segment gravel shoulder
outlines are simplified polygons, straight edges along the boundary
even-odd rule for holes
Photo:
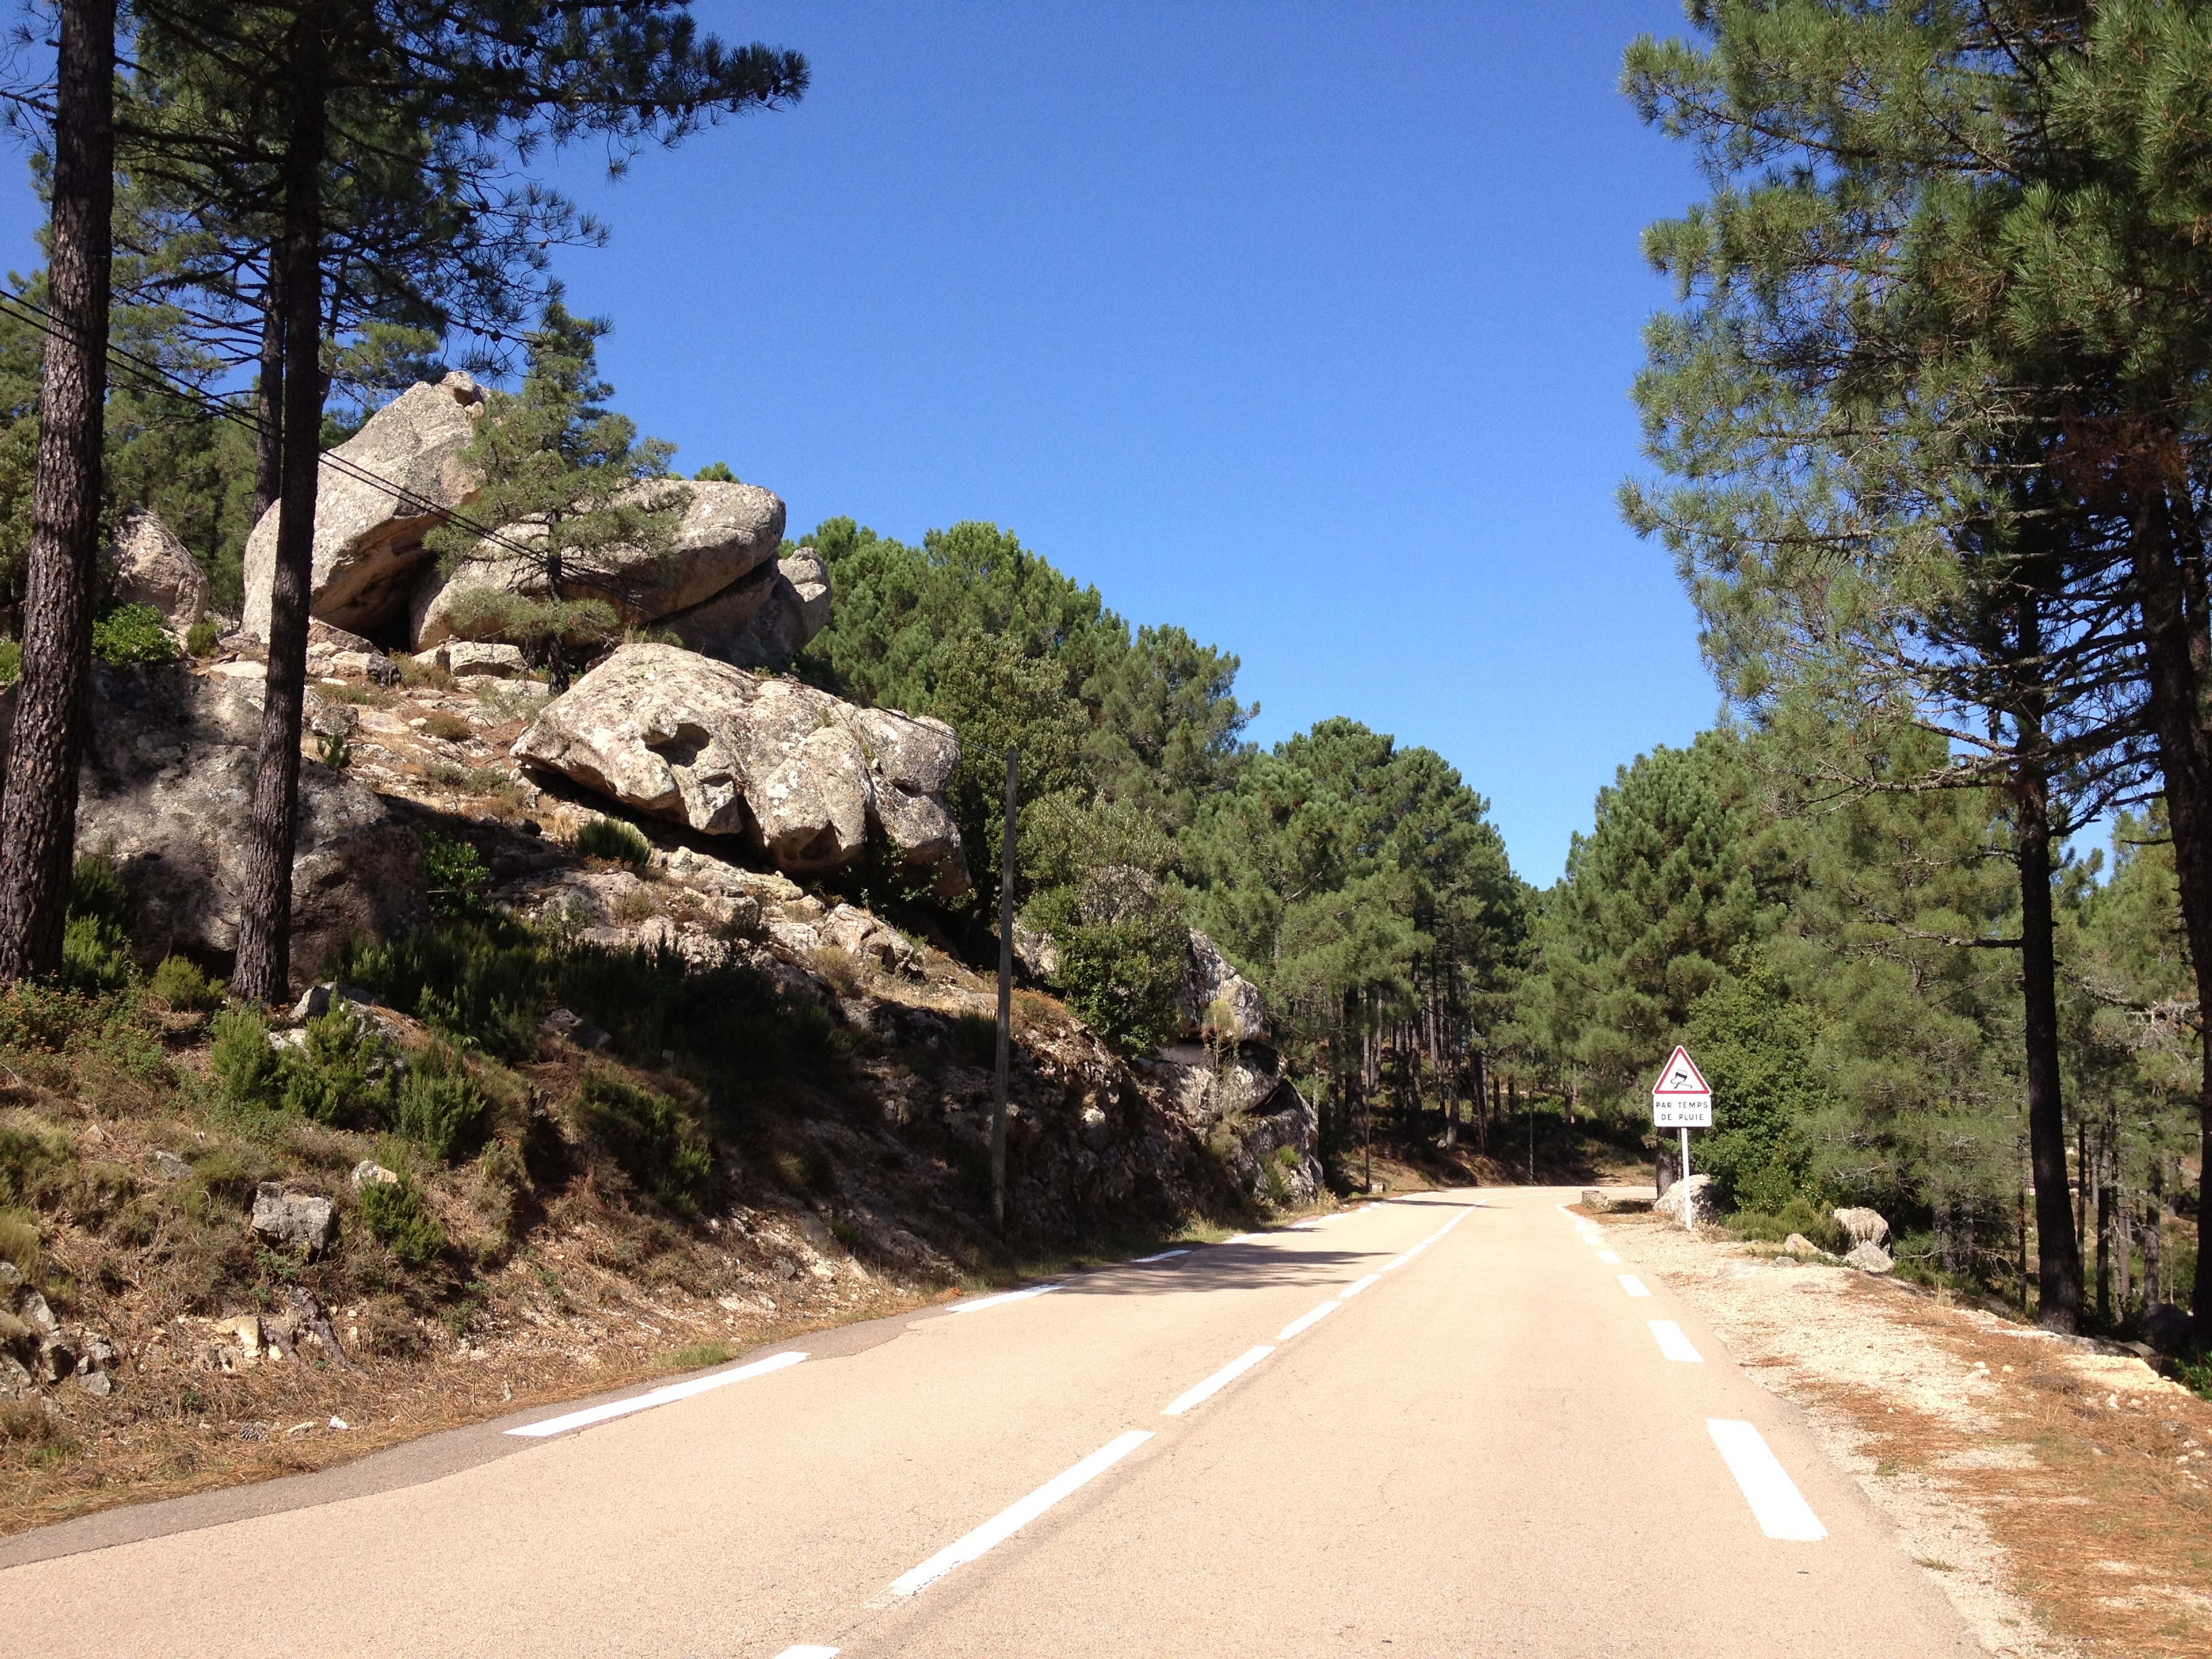
[[[2101,1354],[1946,1296],[1832,1264],[1805,1262],[1708,1228],[1693,1236],[1648,1214],[1595,1216],[1625,1261],[1664,1282],[1698,1311],[1735,1360],[1761,1386],[1802,1407],[1822,1444],[1897,1528],[1899,1547],[1936,1581],[1990,1653],[2016,1656],[2203,1655],[2212,1647],[2212,1406],[2136,1359]]]

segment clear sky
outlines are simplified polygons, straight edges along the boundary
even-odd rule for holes
[[[1620,526],[1613,490],[1641,462],[1629,392],[1643,319],[1670,297],[1638,255],[1639,228],[1701,194],[1686,153],[1641,127],[1615,88],[1621,48],[1641,31],[1679,32],[1680,7],[1657,0],[1429,4],[700,3],[705,27],[805,52],[814,88],[796,110],[730,124],[605,184],[596,155],[565,157],[555,174],[613,228],[610,247],[562,258],[572,306],[614,320],[601,356],[621,405],[692,469],[717,459],[785,497],[795,534],[840,513],[903,539],[968,517],[1006,526],[1135,623],[1172,623],[1236,653],[1264,744],[1335,714],[1440,750],[1491,802],[1520,874],[1548,884],[1617,764],[1709,724],[1718,703],[1668,557]],[[16,264],[32,263],[26,187],[0,223]]]

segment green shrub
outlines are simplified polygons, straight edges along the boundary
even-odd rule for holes
[[[75,1168],[70,1137],[58,1130],[0,1127],[0,1205],[52,1206],[67,1193]]]
[[[10,1262],[28,1279],[38,1277],[41,1257],[40,1233],[35,1218],[24,1212],[0,1211],[0,1261]]]
[[[341,1004],[307,1023],[301,1048],[278,1056],[283,1067],[282,1101],[285,1109],[319,1123],[343,1128],[373,1127],[383,1121],[391,1092],[388,1048],[373,1024]]]
[[[431,738],[447,742],[465,741],[472,736],[474,728],[466,718],[447,711],[436,710],[427,715],[424,729]]]
[[[997,1024],[996,1016],[963,1012],[951,1017],[951,1042],[954,1053],[972,1066],[994,1066],[996,1061]]]
[[[1791,1197],[1777,1210],[1744,1209],[1729,1215],[1725,1224],[1741,1238],[1780,1243],[1793,1234],[1801,1234],[1821,1249],[1839,1254],[1849,1247],[1841,1230],[1809,1197],[1801,1194]],[[1693,1149],[1693,1171],[1697,1158]]]
[[[1175,1000],[1182,985],[1188,948],[1188,933],[1170,914],[1138,914],[1104,922],[1079,922],[1055,933],[1061,960],[1055,979],[1069,1006],[1099,1034],[1125,1052],[1148,1048],[1172,1040],[1179,1025]]]
[[[417,1270],[430,1262],[446,1248],[447,1237],[442,1227],[426,1208],[413,1181],[404,1177],[398,1182],[368,1182],[361,1189],[361,1203],[370,1232],[404,1265]]]
[[[467,920],[484,914],[487,908],[482,892],[489,881],[489,872],[474,846],[431,831],[421,836],[433,915],[449,920]]]
[[[267,1023],[258,1009],[241,1007],[220,1013],[213,1022],[210,1066],[229,1099],[237,1105],[265,1109],[274,1109],[280,1102],[283,1081],[282,1062],[271,1044]]]
[[[164,958],[155,969],[147,986],[151,994],[167,1002],[173,1010],[180,1012],[202,1010],[213,1006],[222,994],[221,981],[211,980],[198,965],[187,957],[173,955]]]
[[[0,684],[10,684],[20,677],[21,665],[21,647],[18,640],[0,640]]]
[[[638,1086],[609,1068],[593,1066],[580,1079],[576,1107],[577,1121],[586,1138],[611,1156],[639,1188],[675,1213],[696,1218],[709,1190],[713,1169],[703,1131],[695,1118],[671,1097]]]
[[[220,644],[220,632],[212,622],[203,619],[191,624],[185,635],[185,647],[193,657],[204,659],[214,654]]]
[[[117,606],[94,621],[92,636],[92,653],[111,665],[171,661],[179,654],[177,642],[169,633],[161,613],[150,605],[136,604]]]
[[[346,737],[341,732],[334,732],[324,734],[318,744],[318,757],[324,765],[333,771],[344,771],[349,765],[354,755]]]
[[[276,1172],[273,1164],[257,1150],[237,1142],[216,1146],[194,1159],[192,1182],[216,1206],[233,1210],[245,1210],[250,1204],[257,1187]]]
[[[73,869],[66,913],[62,980],[73,989],[91,993],[120,990],[133,982],[137,972],[131,951],[130,930],[135,908],[133,898],[106,851],[78,858]]]
[[[451,1162],[473,1150],[481,1137],[489,1103],[459,1053],[447,1043],[434,1042],[415,1057],[400,1083],[393,1119],[395,1132],[416,1141],[440,1162]]]
[[[580,857],[603,859],[625,864],[641,871],[649,866],[653,849],[635,828],[619,821],[600,817],[584,826],[576,835],[572,848]]]

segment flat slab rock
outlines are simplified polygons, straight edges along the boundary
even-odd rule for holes
[[[560,775],[635,811],[710,835],[743,837],[787,872],[817,875],[858,861],[873,836],[889,842],[908,879],[948,899],[969,890],[962,840],[942,793],[960,755],[957,737],[944,721],[857,707],[793,680],[752,673],[672,645],[625,644],[546,708],[513,746],[514,758],[528,768]]]

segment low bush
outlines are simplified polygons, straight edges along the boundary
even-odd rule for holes
[[[283,1085],[282,1064],[270,1042],[267,1021],[258,1011],[248,1006],[222,1012],[213,1022],[210,1066],[230,1101],[235,1105],[271,1110],[279,1104]]]
[[[50,1208],[59,1203],[67,1194],[74,1171],[71,1141],[64,1132],[33,1126],[19,1127],[0,1127],[0,1205]]]
[[[642,870],[649,866],[653,849],[641,835],[629,824],[603,817],[590,822],[578,832],[572,845],[579,857],[608,860]]]
[[[695,1116],[668,1096],[638,1086],[609,1067],[593,1066],[581,1078],[574,1110],[578,1126],[586,1139],[612,1158],[638,1188],[671,1212],[689,1218],[696,1217],[711,1186],[712,1164],[703,1129]]]
[[[231,1143],[216,1146],[194,1160],[191,1181],[213,1210],[243,1211],[249,1207],[257,1187],[276,1172],[274,1164],[257,1149],[246,1145]]]
[[[842,948],[832,945],[820,947],[812,953],[811,962],[815,972],[842,996],[850,997],[859,994],[863,983],[860,963],[851,953]]]
[[[130,933],[135,906],[131,895],[105,851],[79,858],[74,866],[66,910],[62,979],[71,989],[94,994],[124,989],[137,978],[137,967],[131,955]]]
[[[466,718],[445,711],[434,711],[427,716],[424,729],[429,737],[443,741],[451,742],[465,741],[472,736],[474,728]]]
[[[164,958],[154,970],[148,981],[148,990],[178,1012],[198,1012],[212,1006],[221,999],[222,982],[210,979],[198,965],[187,957],[173,955]]]
[[[21,664],[21,650],[20,641],[13,639],[0,640],[0,686],[11,683],[20,677]]]
[[[415,1141],[439,1162],[450,1162],[473,1151],[481,1139],[489,1103],[459,1053],[447,1042],[434,1042],[413,1058],[399,1085],[392,1121],[394,1131]]]
[[[360,1310],[353,1322],[358,1348],[364,1353],[380,1358],[405,1358],[417,1352],[422,1345],[422,1332],[404,1300],[388,1293],[372,1297]]]
[[[94,621],[91,647],[94,655],[110,665],[173,661],[179,653],[179,648],[159,610],[142,603],[116,606]]]
[[[371,1182],[364,1184],[360,1195],[363,1214],[372,1234],[406,1267],[420,1270],[444,1250],[447,1240],[442,1226],[427,1209],[413,1181],[404,1177],[397,1182]]]
[[[468,842],[427,831],[421,837],[432,914],[448,920],[468,920],[488,913],[483,893],[489,880],[488,870],[477,849]]]
[[[994,1066],[996,1062],[997,1024],[996,1016],[963,1012],[951,1017],[951,1040],[954,1053],[971,1066]]]
[[[37,1279],[41,1261],[41,1242],[40,1230],[34,1216],[21,1211],[0,1211],[0,1261],[10,1262],[27,1279]]]
[[[204,619],[191,624],[185,635],[185,647],[192,657],[204,659],[213,655],[218,647],[221,637],[219,629],[212,623]]]
[[[1725,1224],[1743,1239],[1781,1243],[1793,1234],[1800,1234],[1821,1249],[1839,1254],[1849,1249],[1849,1242],[1830,1216],[1805,1196],[1798,1194],[1774,1211],[1744,1209],[1729,1215]]]
[[[386,1121],[392,1092],[389,1049],[374,1024],[339,1004],[306,1024],[302,1048],[278,1056],[283,1073],[281,1097],[284,1109],[317,1122],[341,1128],[371,1128]]]

